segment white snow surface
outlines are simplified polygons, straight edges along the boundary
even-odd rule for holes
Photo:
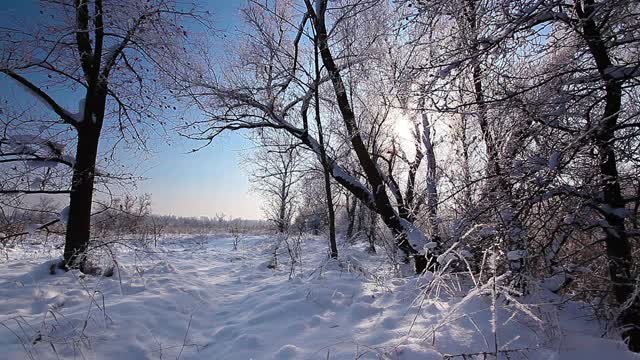
[[[362,359],[431,360],[442,359],[444,355],[492,351],[491,298],[461,294],[441,295],[424,302],[419,290],[434,280],[430,273],[421,277],[394,278],[383,263],[384,255],[369,256],[364,246],[341,247],[340,262],[326,261],[326,238],[308,237],[302,245],[304,253],[301,266],[290,280],[286,254],[279,258],[279,269],[267,268],[274,236],[245,236],[238,251],[232,251],[232,238],[223,236],[177,237],[162,239],[152,253],[125,251],[118,256],[118,267],[113,277],[85,276],[76,271],[48,273],[60,250],[38,245],[35,237],[9,250],[0,265],[0,357],[4,359],[278,359]],[[562,299],[551,292],[519,299],[541,305],[530,307],[538,318],[548,319],[548,323],[541,324],[522,313],[512,317],[506,306],[498,309],[498,341],[502,349],[517,349],[508,355],[510,359],[640,359],[615,338],[601,338],[602,328],[583,304],[572,302],[557,305]]]

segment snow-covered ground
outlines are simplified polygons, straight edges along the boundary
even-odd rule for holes
[[[231,237],[174,238],[161,241],[154,253],[125,251],[117,257],[120,271],[111,278],[84,276],[75,271],[49,275],[50,253],[39,245],[13,249],[0,265],[0,358],[7,359],[234,359],[441,359],[446,355],[479,354],[474,358],[481,359],[498,345],[504,359],[640,359],[616,339],[602,338],[603,326],[594,320],[587,307],[574,302],[562,303],[555,295],[542,293],[518,299],[522,305],[500,299],[493,312],[491,296],[468,294],[467,280],[438,282],[439,286],[429,286],[433,277],[393,278],[381,255],[371,256],[358,246],[341,249],[342,262],[326,262],[326,243],[321,238],[307,238],[302,245],[303,261],[291,276],[286,253],[281,255],[278,269],[268,268],[272,239],[268,236],[244,237],[238,250],[233,252]],[[492,333],[494,319],[497,335]]]

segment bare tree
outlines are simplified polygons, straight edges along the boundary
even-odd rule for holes
[[[274,223],[278,232],[283,233],[288,230],[297,206],[298,183],[301,179],[301,163],[302,157],[296,141],[276,133],[264,132],[259,140],[259,147],[251,160],[252,170],[252,179],[253,187],[266,198],[263,207],[267,219]]]
[[[247,60],[243,75],[236,75],[238,68],[229,68],[224,79],[201,74],[185,79],[184,91],[188,93],[210,117],[209,121],[195,122],[204,128],[192,137],[210,141],[223,131],[243,129],[270,128],[287,132],[296,138],[323,163],[328,164],[334,180],[353,194],[364,204],[378,214],[397,239],[396,244],[405,253],[407,261],[414,259],[416,272],[422,272],[426,267],[427,261],[420,251],[425,240],[423,233],[411,222],[399,216],[388,195],[389,185],[365,145],[346,91],[346,85],[341,76],[342,69],[348,67],[348,63],[338,65],[330,48],[326,23],[327,8],[325,2],[320,2],[316,10],[310,2],[306,2],[306,11],[295,18],[294,9],[281,3],[263,5],[252,1],[246,13],[249,25],[253,27],[256,36],[249,37],[245,48],[252,49],[251,58]],[[305,99],[315,96],[316,82],[331,84],[339,119],[349,138],[349,145],[355,153],[359,168],[368,184],[363,184],[345,170],[335,157],[327,153],[326,161],[322,161],[322,147],[309,126],[309,122],[297,115]],[[319,45],[319,53],[323,66],[322,75],[318,82],[313,78],[314,71],[303,67],[303,57],[309,59],[313,53],[305,52],[304,44],[313,46],[313,36],[307,36],[308,25],[312,25]],[[339,8],[347,13],[341,14],[337,20],[348,18],[350,12],[367,11],[374,13],[366,4],[356,4],[360,6]],[[334,99],[322,99],[330,103]]]
[[[0,64],[0,71],[25,89],[57,116],[60,124],[65,125],[74,131],[76,148],[70,189],[64,191],[69,193],[69,206],[63,267],[82,267],[90,235],[90,218],[96,173],[96,161],[101,134],[107,124],[124,137],[130,136],[144,144],[144,137],[139,124],[161,119],[163,111],[170,107],[169,93],[162,90],[159,76],[186,58],[183,48],[188,34],[180,23],[185,19],[200,19],[195,11],[169,0],[152,1],[141,4],[136,1],[69,0],[43,2],[42,20],[32,30],[20,28],[3,27],[1,35],[3,54]],[[67,108],[57,99],[61,95],[52,90],[52,85],[64,85],[76,90],[71,92],[78,100],[77,112]],[[26,74],[39,73],[37,79]]]

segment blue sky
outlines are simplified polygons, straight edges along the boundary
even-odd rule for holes
[[[240,133],[228,134],[217,140],[210,146],[195,153],[189,151],[199,145],[177,136],[171,136],[168,142],[166,138],[155,137],[149,142],[152,154],[137,154],[133,159],[119,154],[126,166],[134,167],[135,173],[148,179],[139,183],[136,192],[152,194],[154,212],[160,214],[173,214],[183,216],[211,216],[222,212],[231,217],[261,218],[260,199],[249,191],[248,177],[242,166],[242,160],[246,159],[252,146]],[[239,24],[239,8],[244,4],[244,0],[215,0],[203,2],[213,14],[216,28],[225,31],[233,31]],[[0,0],[0,21],[4,22],[8,19],[28,18],[39,11],[38,1],[26,0]],[[0,75],[0,95],[22,96],[22,90],[12,84],[10,79]],[[70,92],[63,91],[56,94],[61,103],[77,107],[77,98]]]

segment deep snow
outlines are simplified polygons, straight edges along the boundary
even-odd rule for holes
[[[421,290],[432,281],[432,276],[395,279],[381,256],[370,256],[359,246],[341,248],[341,263],[325,261],[327,244],[320,238],[307,238],[302,245],[303,261],[291,278],[287,254],[281,254],[278,270],[268,268],[273,239],[266,235],[245,237],[238,251],[232,251],[232,238],[221,236],[197,237],[177,237],[161,241],[153,253],[124,251],[118,256],[119,271],[112,278],[84,276],[75,271],[50,275],[49,266],[58,252],[39,245],[12,248],[0,266],[0,358],[7,359],[177,359],[441,359],[447,354],[479,353],[492,352],[496,343],[512,359],[640,359],[616,339],[602,338],[603,326],[594,320],[588,308],[577,302],[566,302],[551,293],[541,293],[520,300],[530,305],[522,310],[512,303],[499,302],[495,322],[498,336],[492,334],[491,297],[471,294],[465,297],[466,285],[450,280],[429,288],[429,297],[420,296]]]

